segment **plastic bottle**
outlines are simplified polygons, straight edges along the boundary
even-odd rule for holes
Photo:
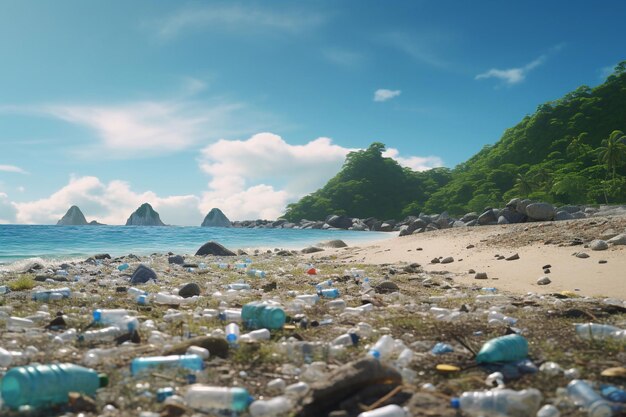
[[[115,326],[110,326],[104,328],[95,330],[91,330],[84,332],[78,336],[78,341],[89,342],[109,342],[114,340],[120,336],[124,333],[119,327]]]
[[[57,404],[64,404],[68,402],[68,392],[79,392],[89,396],[94,396],[98,388],[106,386],[108,382],[106,375],[100,375],[93,370],[72,364],[52,364],[50,365],[42,365],[15,367],[9,370],[0,381],[2,398],[5,405],[13,410],[26,405],[36,408]]]
[[[194,353],[189,355],[180,355],[160,356],[137,358],[133,359],[130,366],[131,374],[134,376],[141,372],[153,369],[154,368],[182,368],[194,371],[199,371],[203,369],[204,365],[202,358]]]
[[[584,339],[591,340],[603,340],[611,338],[617,338],[618,333],[621,329],[617,327],[609,325],[593,323],[587,323],[583,324],[575,324],[575,329],[578,336]]]
[[[231,323],[227,325],[225,329],[226,339],[228,343],[232,345],[237,344],[240,334],[240,331],[239,326],[235,323]]]
[[[410,348],[406,348],[401,351],[401,352],[396,360],[396,365],[401,368],[406,367],[411,363],[414,357],[414,352]]]
[[[584,381],[576,379],[570,382],[567,387],[568,396],[578,405],[585,409],[590,417],[612,417],[612,410],[610,405],[607,401],[603,399],[601,395],[594,391],[592,387]]]
[[[323,289],[318,293],[321,297],[325,298],[334,299],[339,297],[339,290],[335,288],[326,288],[328,289]]]
[[[346,333],[339,336],[329,343],[333,346],[352,346],[357,345],[359,341],[359,337],[357,334],[353,333]]]
[[[5,294],[11,291],[8,287],[9,286],[3,285],[1,286],[0,287],[0,295],[3,294]]]
[[[26,318],[12,316],[7,319],[7,329],[17,331],[34,328],[38,325],[34,321]]]
[[[251,403],[249,407],[249,412],[252,417],[271,417],[285,414],[291,410],[293,406],[290,400],[284,396],[280,396],[265,400],[258,400]]]
[[[32,300],[37,301],[46,301],[59,300],[65,298],[69,298],[71,294],[71,290],[66,287],[61,288],[46,290],[34,291],[31,296]]]
[[[254,302],[244,305],[241,311],[241,319],[246,328],[253,329],[257,329],[264,328],[272,330],[273,329],[281,329],[286,321],[286,315],[284,311],[281,307],[265,304],[261,302]]]
[[[536,417],[560,417],[560,412],[557,407],[551,404],[547,404],[543,406],[538,410]]]
[[[242,310],[238,309],[226,309],[218,314],[218,318],[223,321],[234,322],[241,322],[242,320]]]
[[[476,357],[477,363],[509,362],[524,359],[528,356],[528,341],[523,337],[516,334],[511,334],[489,340],[488,342],[483,345]]]
[[[498,389],[487,391],[464,392],[460,398],[452,400],[452,406],[460,409],[467,415],[475,417],[483,416],[488,417],[507,417],[511,416],[520,417],[534,417],[540,405],[542,397],[541,393],[537,389],[531,388],[520,391],[516,391],[508,389]]]
[[[137,297],[143,295],[148,295],[148,292],[143,290],[141,290],[135,287],[129,287],[127,291],[128,294],[133,297]]]
[[[228,285],[228,289],[237,290],[250,290],[251,288],[251,286],[249,284],[245,283],[233,283]]]
[[[248,269],[246,272],[247,275],[252,277],[265,278],[266,276],[266,272],[261,270],[252,269]]]
[[[316,285],[315,287],[318,292],[324,289],[331,288],[333,284],[332,280],[329,279],[321,282],[317,284]]]
[[[308,305],[315,305],[319,300],[319,296],[316,294],[302,294],[296,296],[296,300],[301,300],[299,301],[303,302]]]
[[[170,294],[166,294],[160,292],[156,294],[155,299],[155,303],[159,304],[172,305],[178,305],[184,302],[186,300],[182,297],[177,295]]]
[[[613,402],[626,403],[626,391],[619,388],[615,386],[606,384],[602,384],[600,387],[600,391],[603,397]]]
[[[124,263],[120,265],[116,268],[120,271],[123,271],[129,268],[129,264],[128,263]]]
[[[260,329],[252,331],[243,335],[242,334],[239,340],[248,342],[266,340],[270,340],[270,336],[271,336],[270,332],[268,329],[262,328],[264,329]]]
[[[383,407],[368,411],[360,413],[357,417],[407,417],[408,415],[406,411],[401,407],[395,404],[391,404]]]
[[[386,359],[390,356],[393,351],[395,342],[392,336],[388,335],[384,335],[369,349],[368,355],[376,359],[382,360]]]
[[[231,388],[225,387],[218,387],[202,385],[191,385],[184,396],[187,406],[194,409],[205,410],[230,410],[240,412],[245,411],[253,400],[246,389],[238,387]]]
[[[341,299],[336,299],[329,301],[326,303],[326,307],[327,307],[331,310],[343,311],[347,306],[345,300]]]
[[[129,312],[125,309],[97,309],[93,311],[93,321],[97,324],[103,325],[112,324],[117,324],[121,322],[128,316],[129,316]]]
[[[22,352],[14,351],[9,351],[0,347],[0,367],[9,367],[17,361],[15,360],[21,360],[24,356]]]

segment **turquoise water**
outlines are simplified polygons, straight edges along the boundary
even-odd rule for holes
[[[54,226],[32,225],[0,225],[0,265],[28,258],[57,259],[71,259],[89,256],[99,253],[109,253],[112,257],[130,254],[143,255],[158,253],[173,252],[179,254],[193,254],[201,245],[210,240],[216,241],[231,249],[275,248],[300,249],[326,240],[341,239],[349,245],[361,244],[391,238],[396,234],[379,232],[363,232],[336,230],[255,229],[225,228],[179,227],[111,226]]]

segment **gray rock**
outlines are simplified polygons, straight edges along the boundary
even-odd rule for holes
[[[467,223],[473,220],[479,219],[478,218],[478,214],[474,212],[470,212],[461,217],[460,221]]]
[[[618,235],[618,233],[613,229],[608,229],[606,230],[599,235],[600,239],[607,240],[608,240]]]
[[[218,243],[213,241],[209,241],[203,245],[199,248],[195,255],[198,256],[214,255],[217,256],[236,256],[236,254],[226,248],[222,245]]]
[[[457,220],[453,222],[452,227],[465,227],[468,225],[463,222],[459,220]]]
[[[482,280],[488,279],[487,273],[485,272],[477,272],[474,277],[475,279]]]
[[[526,221],[527,219],[525,215],[516,211],[515,209],[507,206],[507,207],[500,212],[500,216],[501,216],[505,217],[508,221],[510,223],[520,223]]]
[[[444,258],[440,261],[442,264],[446,264],[454,262],[454,258],[450,256]]]
[[[571,213],[571,215],[573,218],[574,219],[583,219],[587,218],[587,215],[583,212],[574,212],[576,213]]]
[[[399,291],[399,288],[397,284],[391,281],[382,281],[379,285],[378,284],[375,288],[376,293],[386,294],[395,292]]]
[[[526,215],[531,219],[538,221],[545,221],[554,219],[555,214],[555,210],[552,204],[539,202],[541,203],[533,203],[526,206]]]
[[[554,219],[555,221],[559,221],[570,220],[574,219],[574,216],[568,212],[560,210],[556,212]]]
[[[111,259],[111,256],[109,254],[105,253],[101,254],[98,254],[94,255],[94,259],[98,260]]]
[[[520,259],[519,254],[517,253],[514,254],[506,258],[504,258],[508,261],[516,260]]]
[[[626,233],[622,234],[620,234],[608,240],[607,243],[614,245],[626,245]]]
[[[198,296],[201,294],[201,290],[199,285],[196,283],[192,282],[186,284],[181,288],[180,289],[178,293],[181,297],[185,298],[189,298],[194,296]]]
[[[507,203],[505,207],[514,210],[518,209],[517,208],[517,206],[521,200],[520,198],[513,198]]]
[[[498,219],[495,213],[492,209],[489,209],[484,212],[478,217],[477,221],[479,225],[489,225],[496,224],[498,220]]]
[[[144,203],[134,212],[131,215],[126,222],[126,226],[166,226],[161,220],[158,213],[154,210],[150,204]]]
[[[582,211],[580,206],[571,205],[567,205],[558,208],[559,211],[564,211],[571,214]]]
[[[184,265],[185,261],[184,257],[180,255],[174,255],[176,256],[172,256],[168,257],[168,263],[171,264]]]
[[[336,215],[331,215],[326,218],[326,223],[332,227],[343,229],[347,229],[351,227],[353,222],[352,223],[352,219],[346,216],[340,215],[342,216]]]
[[[312,246],[310,247],[308,247],[301,250],[302,253],[307,254],[315,253],[317,252],[324,251],[324,249]]]
[[[318,246],[334,248],[343,248],[348,246],[346,243],[341,240],[337,239],[338,240],[332,240],[324,242],[319,242]]]
[[[383,223],[382,223],[378,230],[384,232],[390,232],[394,230],[394,225],[390,223],[385,222]]]
[[[522,214],[526,215],[526,207],[533,202],[529,199],[518,200],[515,210],[519,213],[523,213]]]
[[[224,227],[228,228],[232,226],[230,221],[219,208],[212,208],[206,216],[202,222],[201,227]]]
[[[537,284],[540,285],[547,285],[551,283],[550,277],[544,276],[542,277],[541,277],[537,280]]]
[[[152,280],[157,281],[157,276],[154,270],[142,264],[140,264],[133,273],[130,280],[130,284],[142,284]]]
[[[608,245],[606,241],[597,239],[592,241],[589,246],[593,251],[600,251],[608,249]]]
[[[497,224],[501,225],[505,224],[509,224],[509,222],[505,216],[500,216],[498,219]]]
[[[68,210],[64,216],[57,222],[57,225],[67,226],[74,225],[88,225],[88,223],[80,209],[77,206],[73,205]]]
[[[578,258],[579,258],[583,259],[591,257],[586,253],[584,252],[579,252],[574,255]]]

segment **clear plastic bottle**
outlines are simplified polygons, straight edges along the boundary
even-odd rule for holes
[[[124,333],[119,327],[115,326],[111,326],[100,329],[94,330],[90,330],[82,333],[78,336],[78,340],[89,343],[92,342],[109,342],[114,340],[120,336]]]
[[[203,360],[200,356],[193,354],[189,355],[179,355],[161,356],[137,358],[133,359],[130,366],[131,374],[134,376],[144,371],[150,370],[154,368],[182,368],[194,371],[201,371],[204,366]]]
[[[279,396],[266,400],[257,400],[251,403],[249,407],[249,412],[252,417],[272,417],[285,414],[293,408],[291,401],[285,396]]]
[[[588,384],[582,380],[575,379],[570,382],[567,387],[568,396],[578,405],[585,409],[590,417],[611,417],[613,413],[610,404]]]
[[[266,276],[266,272],[261,270],[252,269],[248,269],[246,272],[247,275],[252,277],[265,278]]]
[[[331,310],[340,311],[344,311],[347,306],[345,300],[341,299],[336,299],[329,301],[326,303],[326,307]]]
[[[315,294],[302,294],[296,296],[296,300],[303,302],[308,305],[315,305],[319,300],[319,295]]]
[[[217,387],[197,384],[199,385],[191,385],[184,396],[187,406],[194,409],[205,410],[230,410],[238,412],[245,411],[253,400],[245,388],[236,387],[232,388],[226,387]]]
[[[467,415],[475,417],[534,417],[540,405],[542,398],[541,394],[537,389],[532,388],[519,391],[507,389],[498,389],[487,391],[480,391],[466,392],[458,399],[452,399],[452,407],[459,408]]]
[[[137,297],[143,295],[148,295],[148,292],[143,290],[141,290],[135,287],[130,287],[129,289],[128,287],[127,293],[132,297]]]
[[[246,327],[250,329],[257,329],[264,328],[272,330],[273,329],[281,329],[286,321],[286,315],[283,309],[278,306],[266,304],[262,302],[254,302],[244,305],[241,311],[241,319]]]
[[[118,323],[123,319],[129,315],[128,310],[124,309],[97,309],[93,311],[92,317],[95,323],[103,325],[110,324],[114,324]]]
[[[392,336],[388,335],[382,335],[379,339],[369,350],[368,355],[376,359],[384,360],[389,358],[392,353],[394,348],[395,342]]]
[[[32,320],[25,318],[12,316],[7,319],[7,329],[15,331],[25,330],[37,327],[37,324]]]
[[[602,340],[614,338],[617,339],[621,330],[620,328],[614,326],[602,324],[592,323],[587,323],[583,324],[575,324],[575,329],[578,336],[584,339],[591,340]]]
[[[357,345],[359,341],[359,337],[357,334],[353,333],[346,333],[339,336],[330,342],[331,346],[352,346]]]
[[[333,282],[333,281],[329,279],[330,280],[325,280],[317,284],[316,285],[316,291],[318,291],[318,292],[324,289],[331,288],[332,288]]]
[[[46,301],[59,300],[65,298],[69,298],[71,294],[71,290],[67,287],[62,288],[46,290],[33,291],[31,299],[35,301]]]
[[[106,386],[108,382],[106,375],[99,374],[93,370],[72,364],[52,364],[50,365],[40,365],[17,367],[10,369],[0,381],[2,398],[5,405],[12,409],[17,409],[22,406],[29,406],[37,408],[58,404],[67,404],[69,392],[79,392],[89,396],[94,396],[98,388]]]
[[[223,321],[234,322],[241,322],[242,320],[242,310],[240,309],[228,309],[224,310],[218,314],[218,318]]]
[[[229,344],[233,345],[238,343],[238,340],[240,335],[240,331],[239,326],[235,323],[229,323],[225,328],[226,339]]]
[[[269,330],[264,328],[265,329],[260,329],[252,331],[243,335],[241,335],[240,340],[243,341],[250,342],[255,341],[270,340],[271,335]]]
[[[251,286],[249,284],[245,283],[232,283],[228,285],[228,289],[240,291],[241,290],[250,290],[251,288]]]
[[[551,404],[547,404],[543,406],[538,410],[536,417],[560,417],[560,412],[557,407]]]
[[[409,417],[408,413],[401,407],[395,404],[391,404],[383,407],[368,411],[360,413],[357,417]]]
[[[185,299],[179,295],[167,294],[160,292],[156,294],[155,299],[155,303],[159,304],[172,305],[179,305],[186,301],[185,300]]]

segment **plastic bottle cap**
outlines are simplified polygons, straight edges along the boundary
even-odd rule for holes
[[[349,333],[349,335],[351,339],[353,345],[357,345],[360,339],[359,335],[354,333]]]
[[[229,334],[226,336],[226,340],[230,343],[234,343],[237,340],[237,336],[234,334]]]
[[[104,387],[108,386],[109,382],[109,378],[107,374],[98,374],[99,381],[99,385],[101,388]]]
[[[453,397],[450,401],[450,403],[451,407],[455,409],[459,409],[460,407],[460,399],[457,397]]]
[[[102,313],[100,309],[96,309],[98,310],[94,310],[93,315],[93,317],[94,321],[99,322],[101,319],[101,315]]]

